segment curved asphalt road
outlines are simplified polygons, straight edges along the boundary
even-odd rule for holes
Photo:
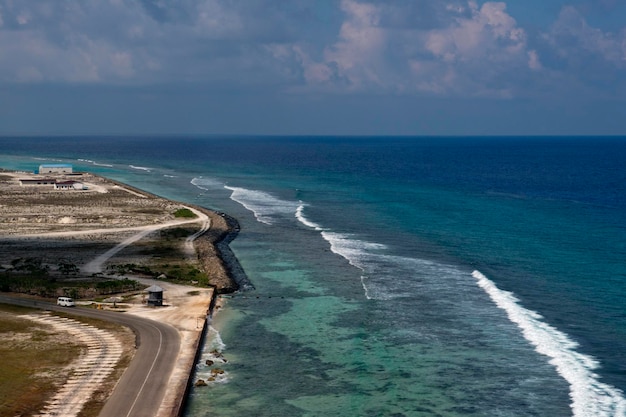
[[[128,326],[135,332],[137,340],[137,351],[129,366],[122,376],[99,415],[101,417],[153,417],[157,414],[166,390],[168,382],[179,352],[180,342],[180,336],[175,328],[166,324],[138,317],[128,314],[89,309],[60,307],[54,304],[20,298],[16,298],[0,295],[0,303],[10,304],[61,312],[105,320]]]

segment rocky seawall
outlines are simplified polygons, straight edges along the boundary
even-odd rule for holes
[[[201,207],[194,207],[209,216],[212,226],[202,235],[195,240],[195,247],[201,268],[209,277],[209,283],[214,286],[217,294],[231,293],[239,290],[242,291],[249,290],[254,288],[229,245],[236,237],[241,229],[236,219],[224,213],[218,212]]]

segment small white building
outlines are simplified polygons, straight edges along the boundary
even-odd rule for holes
[[[70,174],[73,172],[73,168],[71,164],[40,164],[38,172],[40,174]]]
[[[54,183],[54,188],[58,190],[81,190],[85,189],[85,187],[83,183],[75,181],[58,181]]]

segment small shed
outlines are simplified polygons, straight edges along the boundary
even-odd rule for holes
[[[163,306],[163,288],[156,285],[153,285],[145,290],[148,294],[147,305],[156,306]]]

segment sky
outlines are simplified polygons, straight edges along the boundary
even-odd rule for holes
[[[173,134],[212,135],[626,135],[626,3],[622,0],[509,0],[505,1],[441,0],[0,0],[0,135],[168,135]]]

